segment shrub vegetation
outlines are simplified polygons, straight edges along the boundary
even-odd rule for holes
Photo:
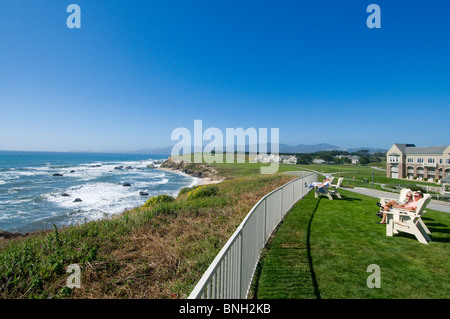
[[[66,228],[55,228],[10,239],[0,238],[0,298],[186,298],[216,255],[254,204],[265,194],[289,181],[292,177],[281,175],[251,176],[239,179],[231,179],[217,185],[196,187],[180,192],[176,199],[167,195],[161,195],[150,198],[145,205],[112,217]],[[81,288],[69,289],[66,283],[68,276],[65,269],[72,264],[78,264],[81,269]]]

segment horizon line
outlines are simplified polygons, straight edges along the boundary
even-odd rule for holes
[[[161,155],[170,155],[169,151],[157,152],[164,149],[168,149],[174,146],[167,146],[165,147],[160,147],[152,149],[128,150],[63,150],[26,150],[0,149],[0,152],[18,152],[41,153],[86,153],[109,154],[139,154],[144,155],[148,154]],[[291,151],[285,151],[281,152],[279,149],[278,153],[291,153],[296,154],[311,153],[331,151],[354,152],[361,150],[365,150],[375,149],[375,152],[386,151],[389,149],[387,148],[373,147],[337,147],[334,148],[319,150],[305,152]],[[297,144],[299,145],[310,146],[314,146],[328,143],[320,143],[316,144]],[[292,145],[280,143],[281,144],[293,147],[298,145]],[[235,145],[234,147],[240,146],[249,147],[248,145]],[[226,147],[224,147],[224,151],[221,153],[226,153]],[[356,149],[356,151],[348,151],[351,149]],[[235,153],[239,150],[234,150]],[[270,152],[267,149],[266,152]]]

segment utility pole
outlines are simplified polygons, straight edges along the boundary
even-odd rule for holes
[[[372,189],[374,189],[374,171],[372,171]]]

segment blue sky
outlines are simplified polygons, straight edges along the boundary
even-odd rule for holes
[[[349,0],[345,1],[281,0],[147,1],[53,0],[0,0],[0,150],[47,150],[51,151],[90,150],[98,151],[146,149],[171,145],[171,132],[179,126],[193,130],[194,120],[203,120],[203,127],[234,128],[280,128],[280,142],[293,145],[327,143],[345,147],[373,147],[388,148],[394,143],[414,143],[418,146],[450,144],[450,0],[418,1]],[[67,5],[77,3],[81,9],[81,29],[70,29],[66,27]],[[368,29],[366,7],[373,2],[381,7],[381,29]]]

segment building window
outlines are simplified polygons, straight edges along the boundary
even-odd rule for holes
[[[450,164],[450,159],[446,159],[446,164]]]
[[[417,163],[421,164],[422,162],[423,164],[423,158],[418,158],[417,161]]]
[[[412,158],[407,158],[407,163],[414,163],[414,159]]]
[[[390,163],[399,163],[399,157],[397,156],[390,156]]]
[[[408,178],[413,178],[414,176],[414,167],[410,166],[408,166],[407,169],[407,174],[406,174]]]
[[[435,159],[433,158],[428,158],[428,163],[430,164],[434,164],[435,163]]]
[[[424,178],[424,168],[422,167],[418,167],[417,170],[417,177],[420,178]]]

